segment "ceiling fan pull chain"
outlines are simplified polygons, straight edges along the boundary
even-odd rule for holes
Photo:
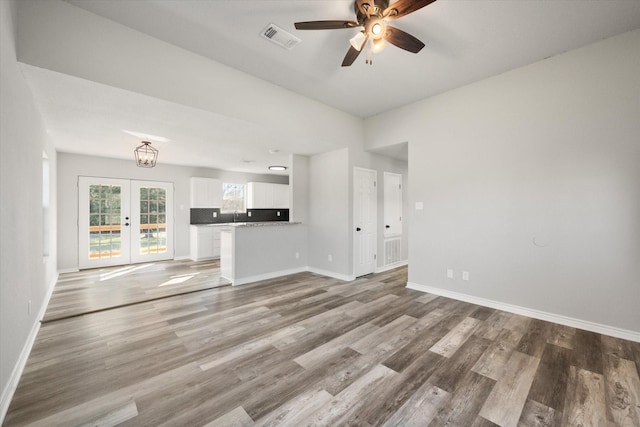
[[[372,53],[370,45],[368,45],[367,50],[366,63],[370,65],[372,65]]]

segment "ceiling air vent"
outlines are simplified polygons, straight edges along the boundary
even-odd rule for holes
[[[282,47],[290,50],[296,45],[302,41],[298,38],[282,29],[274,24],[270,24],[262,31],[261,36]]]

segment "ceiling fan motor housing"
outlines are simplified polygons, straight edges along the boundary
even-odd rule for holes
[[[389,6],[389,0],[356,0],[354,3],[354,10],[356,14],[357,20],[361,25],[363,25],[368,16],[381,18],[384,11]],[[369,11],[367,15],[367,10]]]

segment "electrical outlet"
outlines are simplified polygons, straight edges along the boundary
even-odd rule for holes
[[[462,276],[462,280],[464,281],[468,281],[469,279],[469,272],[465,271],[463,271]]]
[[[217,211],[214,211],[213,214],[213,218],[217,218],[218,214]]]
[[[250,217],[252,216],[252,212],[250,211],[247,213],[249,218]]]
[[[280,217],[281,215],[280,211],[277,211],[277,216]]]
[[[454,273],[452,269],[447,269],[447,276],[449,279],[453,279],[454,275]]]
[[[332,262],[332,256],[330,253],[328,256],[328,261],[331,262]]]
[[[295,254],[295,258],[298,259],[299,259],[300,255],[299,252],[296,252]]]

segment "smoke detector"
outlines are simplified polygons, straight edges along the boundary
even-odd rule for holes
[[[266,39],[290,51],[296,45],[302,41],[298,38],[272,23],[271,23],[261,32],[261,36]]]

